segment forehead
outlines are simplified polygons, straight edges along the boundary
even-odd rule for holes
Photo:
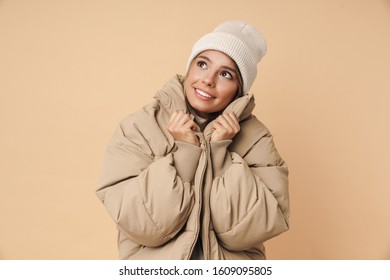
[[[202,52],[196,57],[201,57],[206,58],[212,63],[219,66],[227,66],[232,68],[237,69],[235,62],[226,54],[222,52],[215,50],[207,50]]]

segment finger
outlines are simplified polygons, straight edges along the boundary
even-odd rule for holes
[[[224,130],[224,128],[222,124],[216,121],[217,122],[214,122],[212,127],[215,131],[220,130]]]
[[[192,121],[188,114],[187,114],[183,112],[178,112],[177,123],[178,126],[180,127],[186,124],[187,122]]]
[[[182,126],[184,122],[182,119],[183,117],[183,113],[179,111],[174,111],[176,112],[173,112],[167,126],[168,130],[171,132],[179,131]]]
[[[229,123],[235,130],[235,131],[239,131],[240,129],[240,127],[238,119],[234,113],[233,112],[229,112],[231,113],[225,115],[225,117]]]
[[[234,120],[234,121],[238,123],[238,119],[235,113],[233,112],[229,112],[231,113],[226,114]]]
[[[175,111],[171,114],[170,121],[172,123],[177,123],[178,120],[182,117],[183,113],[184,112],[179,111]]]
[[[177,111],[174,111],[171,115],[169,119],[168,124],[174,122],[172,121],[176,118],[177,114]]]
[[[181,126],[181,128],[186,130],[188,129],[193,131],[194,130],[195,130],[196,125],[195,123],[192,119],[188,118],[185,123]]]
[[[171,115],[167,125],[167,128],[169,131],[173,131],[172,130],[175,126],[177,116],[177,112],[175,110]]]
[[[230,132],[234,131],[234,127],[230,122],[230,118],[224,115],[222,115],[218,117],[218,121],[217,121],[224,129],[225,130],[229,132]]]
[[[179,126],[179,127],[183,125],[185,123],[185,119],[182,119],[187,115],[184,112],[180,111],[174,111],[171,116],[169,121],[168,124],[169,127],[174,128]]]

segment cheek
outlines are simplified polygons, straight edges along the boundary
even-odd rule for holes
[[[194,83],[195,79],[193,74],[192,76],[191,73],[188,73],[188,75],[186,77],[183,85],[185,89],[190,89]]]
[[[227,102],[229,102],[233,100],[236,95],[238,90],[238,86],[232,85],[226,85],[220,89],[221,95],[226,101]]]
[[[190,81],[186,81],[188,82],[185,82],[183,86],[184,86],[184,94],[186,95],[187,99],[191,99],[192,98],[192,94],[191,94],[193,90],[193,89],[192,85]]]
[[[196,80],[198,78],[199,74],[199,70],[193,65],[192,64],[188,71],[187,75],[187,79],[190,80]]]

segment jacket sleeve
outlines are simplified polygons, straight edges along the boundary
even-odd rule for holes
[[[97,191],[97,196],[104,204],[111,217],[116,223],[119,229],[127,236],[136,242],[144,246],[153,247],[162,245],[174,237],[185,224],[193,206],[193,191],[190,182],[195,172],[197,161],[200,155],[200,148],[184,143],[175,143],[173,151],[160,155],[150,146],[154,140],[162,147],[166,141],[163,137],[161,131],[144,132],[137,124],[128,120],[126,124],[122,122],[114,134],[108,146]],[[187,167],[186,169],[174,168],[182,165]],[[187,154],[186,158],[182,154]]]
[[[227,147],[231,144],[232,140],[210,142],[211,155],[214,173],[214,178],[210,198],[210,209],[213,226],[221,245],[227,249],[235,251],[249,249],[257,246],[261,243],[287,230],[289,225],[288,167],[276,150],[272,137],[267,130],[262,130],[263,134],[251,147],[245,155],[241,156],[234,152],[229,152]]]

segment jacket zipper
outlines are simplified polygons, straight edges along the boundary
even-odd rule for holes
[[[205,236],[203,237],[202,241],[205,240],[205,249],[204,251],[205,259],[209,259],[210,258],[209,245],[209,239],[210,217],[210,200],[209,198],[211,189],[212,179],[212,175],[211,170],[210,168],[206,174],[206,178],[204,182],[205,182],[203,190],[204,199],[203,200],[204,204],[203,221],[202,220],[203,227],[202,231],[203,231]],[[211,164],[210,155],[210,150],[208,146],[206,144],[206,150],[207,162]]]
[[[194,248],[196,245],[198,241],[201,224],[201,215],[203,199],[203,194],[202,190],[203,186],[203,181],[205,176],[206,168],[207,170],[208,158],[208,152],[207,144],[203,135],[203,133],[199,132],[195,134],[199,137],[201,146],[202,148],[205,153],[205,158],[202,171],[201,176],[199,180],[199,188],[198,192],[199,202],[199,206],[197,216],[197,220],[195,238],[190,249],[190,251],[187,259],[190,259],[192,255]]]

